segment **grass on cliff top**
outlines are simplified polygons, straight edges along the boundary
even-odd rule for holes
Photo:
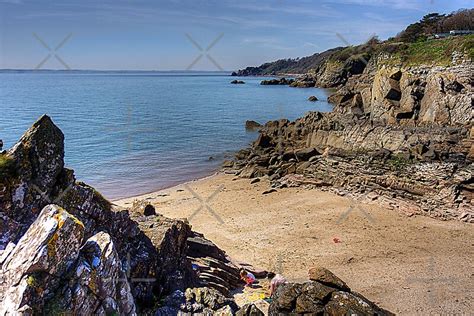
[[[450,37],[442,39],[437,39],[425,40],[414,43],[406,43],[398,46],[396,50],[392,53],[395,60],[407,66],[428,65],[449,66],[452,61],[452,53],[455,51],[466,53],[471,60],[474,60],[474,35],[464,36]],[[382,50],[383,50],[388,47],[383,47]]]
[[[14,175],[15,173],[15,164],[13,159],[5,154],[0,154],[0,179],[3,179]]]

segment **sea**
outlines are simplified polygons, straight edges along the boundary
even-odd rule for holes
[[[111,200],[139,195],[210,175],[217,170],[224,159],[229,159],[236,151],[249,145],[258,136],[258,132],[244,129],[246,120],[253,120],[262,123],[283,118],[294,120],[309,111],[332,111],[332,106],[327,103],[328,90],[316,88],[291,88],[287,86],[263,86],[259,82],[270,77],[232,77],[226,72],[138,72],[56,71],[1,71],[0,76],[0,136],[6,149],[14,145],[25,131],[43,114],[49,115],[65,135],[65,161],[67,167],[75,170],[76,179],[90,184]],[[320,100],[312,103],[306,99],[314,94]],[[243,80],[246,84],[230,84],[233,79]]]

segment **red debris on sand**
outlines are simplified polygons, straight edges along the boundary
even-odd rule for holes
[[[341,240],[339,238],[335,237],[333,239],[334,244],[335,243],[341,243]]]

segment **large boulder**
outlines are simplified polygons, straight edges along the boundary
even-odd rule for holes
[[[68,269],[77,259],[84,234],[84,226],[79,220],[61,208],[51,204],[43,209],[37,219],[26,232],[15,247],[1,263],[1,275],[5,278],[4,287],[0,287],[0,315],[12,315],[20,313],[42,313],[44,309],[44,302],[54,293]]]
[[[472,89],[464,88],[472,86],[472,74],[474,71],[474,65],[468,65],[461,67],[457,67],[451,70],[438,72],[434,71],[427,76],[423,99],[421,101],[419,118],[422,123],[433,123],[441,125],[463,125],[472,123],[474,112],[474,101]]]
[[[4,256],[0,262],[1,272],[5,278],[4,287],[0,288],[0,298],[3,303],[0,307],[0,315],[29,314],[73,314],[77,315],[106,314],[118,314],[135,315],[135,304],[126,275],[122,269],[121,263],[110,236],[106,233],[101,232],[92,237],[82,245],[84,233],[84,224],[60,207],[53,205],[49,205],[44,208],[39,216],[23,236],[15,247]]]
[[[16,234],[12,234],[11,238],[16,241],[36,218],[43,207],[54,199],[54,197],[48,202],[43,200],[45,196],[56,196],[55,187],[64,168],[64,135],[48,116],[44,115],[23,135],[18,143],[5,153],[3,158],[9,161],[14,171],[4,175],[0,180],[0,209],[6,216],[20,224],[19,230]],[[0,249],[5,246],[5,242],[0,241]]]
[[[211,288],[203,287],[201,288],[189,288],[184,292],[177,290],[166,298],[165,297],[164,307],[159,308],[154,315],[160,316],[175,315],[181,315],[188,312],[191,315],[215,315],[232,316],[237,309],[237,306],[233,300],[225,297],[218,291]]]
[[[54,297],[48,301],[45,307],[45,311],[57,313],[59,312],[68,314],[81,315],[90,315],[94,314],[107,315],[136,315],[136,309],[135,304],[126,274],[122,269],[122,265],[114,244],[109,234],[100,232],[87,240],[80,250],[79,257],[70,270],[67,281],[62,283],[66,283],[56,291]]]
[[[350,291],[350,289],[344,281],[343,281],[326,268],[320,267],[314,267],[309,269],[308,275],[310,280],[318,282],[325,285],[345,291]]]
[[[332,293],[329,301],[326,305],[324,310],[326,315],[330,316],[347,315],[372,315],[376,316],[389,315],[395,315],[392,313],[387,311],[380,308],[371,302],[361,295],[355,292],[351,293],[341,291],[337,291]]]
[[[274,294],[269,309],[269,315],[305,315],[307,314],[316,315],[394,315],[384,310],[357,293],[353,292],[347,287],[343,281],[338,278],[328,270],[322,268],[318,268],[310,272],[310,277],[319,281],[310,281],[302,284],[294,283],[288,283],[280,285]]]

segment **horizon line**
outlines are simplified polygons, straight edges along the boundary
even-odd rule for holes
[[[150,70],[128,69],[109,69],[105,70],[95,69],[39,69],[17,68],[0,68],[0,72],[16,72],[14,71],[23,72],[87,72],[85,71],[94,72],[205,72],[222,73],[226,73],[236,71],[234,70],[187,70],[185,69],[181,70],[175,69],[177,70]]]

